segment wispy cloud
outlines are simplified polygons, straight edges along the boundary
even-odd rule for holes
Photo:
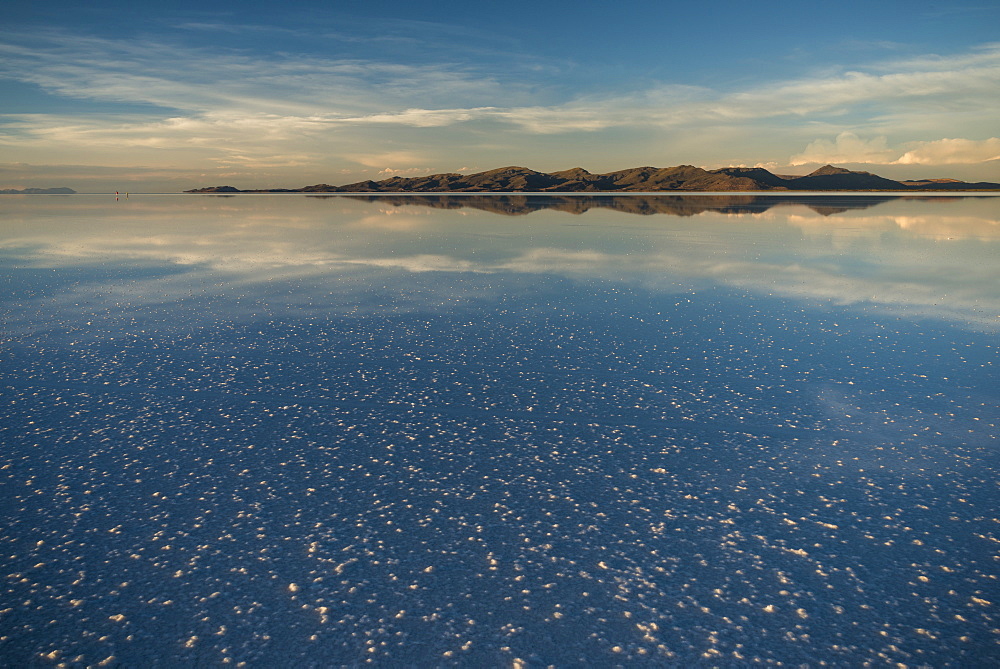
[[[60,33],[27,38],[0,34],[0,76],[35,84],[56,94],[70,97],[146,104],[193,113],[208,113],[234,109],[247,114],[357,116],[445,99],[467,103],[504,96],[517,97],[510,81],[501,85],[496,78],[448,64],[420,65],[352,59],[326,59],[285,53],[256,58],[233,50],[183,47],[166,43],[123,41],[65,35]]]
[[[934,99],[939,105],[960,105],[971,100],[998,100],[1000,80],[1000,44],[985,45],[972,52],[948,57],[928,56],[873,65],[870,72],[855,71],[771,84],[749,90],[726,92],[690,86],[659,85],[632,94],[576,97],[555,105],[517,105],[518,98],[530,99],[525,90],[530,82],[531,68],[504,76],[501,67],[491,71],[445,63],[421,65],[351,59],[333,60],[285,53],[257,59],[234,51],[181,47],[164,43],[121,41],[56,34],[25,37],[0,34],[1,73],[70,97],[139,102],[203,114],[232,108],[247,113],[294,114],[357,122],[398,123],[409,125],[456,123],[487,115],[549,132],[548,113],[571,117],[566,127],[576,129],[645,121],[654,124],[683,122],[685,113],[699,112],[719,120],[752,119],[840,112],[851,105]],[[435,105],[414,105],[422,99]]]
[[[585,134],[595,139],[618,130],[634,132],[644,147],[654,138],[667,149],[698,141],[709,151],[708,141],[765,133],[776,139],[771,154],[731,156],[740,161],[776,161],[804,146],[791,162],[878,162],[903,165],[978,162],[995,158],[995,138],[984,139],[980,129],[995,126],[995,109],[1000,108],[1000,44],[988,44],[959,55],[922,57],[876,63],[863,71],[837,72],[735,90],[657,83],[632,92],[551,92],[551,73],[537,63],[497,61],[406,62],[393,58],[341,59],[286,53],[252,56],[240,51],[202,46],[195,48],[166,42],[112,40],[59,33],[24,35],[0,32],[0,77],[33,84],[53,94],[74,99],[147,105],[148,112],[121,114],[17,114],[0,118],[0,143],[13,161],[54,162],[57,154],[77,163],[82,152],[100,150],[107,164],[127,159],[140,164],[189,162],[251,169],[308,166],[332,172],[349,165],[396,171],[427,165],[440,169],[445,153],[457,164],[478,159],[471,147],[497,146],[529,149],[538,137]],[[405,159],[370,161],[363,158],[380,153]],[[218,25],[191,25],[187,30],[217,30]],[[441,144],[437,129],[449,129],[448,144]],[[381,36],[415,33],[387,30]]]

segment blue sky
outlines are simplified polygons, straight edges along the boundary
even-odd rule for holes
[[[653,2],[380,2],[266,3],[160,2],[153,8],[137,2],[15,2],[7,5],[0,33],[0,188],[66,186],[82,191],[173,191],[200,186],[289,187],[451,171],[474,171],[515,164],[546,171],[582,166],[597,173],[641,165],[762,165],[779,173],[805,173],[828,162],[899,178],[949,176],[1000,181],[1000,3],[988,2],[687,3]]]

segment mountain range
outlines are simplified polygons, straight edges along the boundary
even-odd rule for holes
[[[265,189],[241,190],[231,186],[218,186],[184,191],[188,193],[217,193],[292,192],[315,193],[508,192],[571,192],[594,193],[682,191],[696,192],[741,191],[877,191],[952,190],[1000,190],[1000,183],[977,182],[971,183],[950,179],[929,179],[917,181],[895,181],[867,172],[857,171],[826,165],[805,176],[778,176],[763,168],[730,167],[708,170],[688,165],[667,168],[639,167],[603,174],[593,174],[580,167],[549,173],[538,172],[527,168],[512,166],[471,174],[449,173],[415,177],[393,177],[378,181],[371,180],[338,186],[321,184],[295,189]]]

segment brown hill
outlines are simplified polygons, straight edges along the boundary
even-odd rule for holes
[[[833,166],[833,165],[828,164],[819,168],[806,176],[814,177],[815,176],[823,176],[843,174],[851,174],[852,172],[846,169]]]
[[[907,186],[901,182],[890,180],[868,172],[847,170],[842,168],[826,165],[803,177],[786,181],[790,188],[796,190],[834,190],[843,191],[866,190],[907,190]]]

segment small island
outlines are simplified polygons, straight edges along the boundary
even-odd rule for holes
[[[970,183],[952,179],[934,179],[895,181],[868,172],[854,171],[827,165],[803,176],[776,175],[763,168],[730,167],[709,170],[687,165],[666,168],[640,167],[602,174],[593,174],[580,167],[549,173],[538,172],[524,167],[510,166],[473,174],[448,173],[417,177],[393,177],[378,181],[371,180],[338,186],[321,184],[294,189],[261,189],[243,190],[230,186],[217,186],[184,191],[190,193],[362,193],[565,192],[596,193],[682,191],[688,192],[773,191],[933,191],[1000,190],[1000,183],[980,182]]]
[[[54,188],[36,188],[14,189],[0,189],[0,194],[13,194],[17,195],[30,194],[56,194],[60,195],[65,194],[76,194],[77,192],[71,188],[63,187],[56,187]]]

